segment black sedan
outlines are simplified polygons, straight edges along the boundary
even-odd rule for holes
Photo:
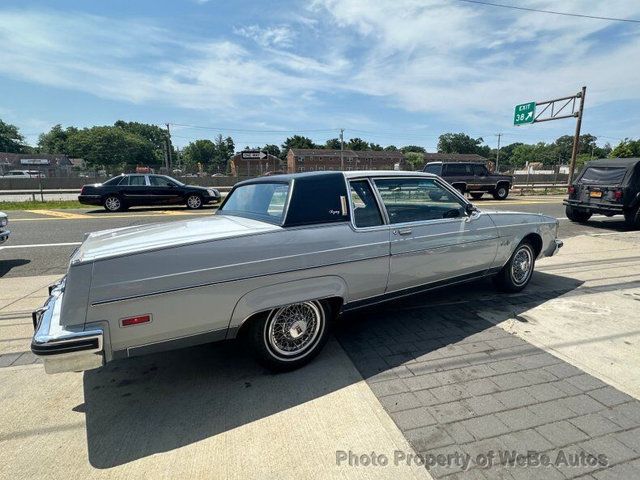
[[[170,177],[164,175],[144,174],[123,174],[100,184],[84,185],[78,198],[79,202],[88,205],[102,205],[108,211],[112,212],[124,210],[132,206],[147,206],[185,204],[189,209],[198,209],[206,204],[220,202],[221,196],[217,189],[188,185],[184,184]]]

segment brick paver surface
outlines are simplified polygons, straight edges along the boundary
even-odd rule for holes
[[[338,331],[339,340],[377,397],[417,453],[426,454],[425,459],[437,459],[436,455],[468,455],[472,462],[466,470],[450,461],[445,466],[435,465],[429,469],[433,477],[451,479],[501,478],[508,479],[618,478],[623,479],[640,478],[640,402],[564,361],[485,321],[473,309],[495,307],[497,302],[512,305],[536,304],[546,300],[528,295],[504,296],[473,302],[433,305],[439,294],[429,294],[417,300],[400,301],[351,314]],[[512,452],[522,455],[521,462],[529,466],[510,465],[505,456]],[[495,455],[492,465],[483,469],[482,464],[493,451]],[[536,460],[544,461],[543,453],[552,465],[532,467]],[[449,291],[446,295],[453,299],[456,294]],[[560,292],[546,292],[551,297]]]

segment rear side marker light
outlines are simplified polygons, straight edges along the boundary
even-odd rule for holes
[[[614,199],[619,201],[620,200],[622,199],[623,195],[623,194],[622,190],[615,190],[614,193]]]
[[[571,194],[575,193],[575,187],[573,186],[569,186],[568,189],[568,193]]]
[[[120,320],[121,326],[124,327],[141,324],[151,322],[151,314],[146,314],[132,317],[125,318]]]

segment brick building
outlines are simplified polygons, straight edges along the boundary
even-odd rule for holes
[[[287,154],[287,172],[292,173],[323,170],[341,170],[341,151],[328,149],[303,149],[291,148]],[[343,150],[344,170],[386,170],[403,169],[404,165],[404,157],[400,151],[365,151]]]
[[[269,172],[282,172],[282,161],[276,156],[256,150],[246,150],[235,154],[230,161],[231,176],[259,176]]]

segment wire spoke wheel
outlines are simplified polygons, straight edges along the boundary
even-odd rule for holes
[[[274,310],[269,320],[265,326],[265,341],[271,351],[278,357],[291,358],[299,358],[311,350],[320,337],[324,328],[324,312],[315,302],[305,302],[290,305]]]
[[[511,266],[511,275],[513,282],[517,285],[521,285],[527,282],[532,272],[533,262],[533,255],[529,245],[523,245],[515,252]]]

